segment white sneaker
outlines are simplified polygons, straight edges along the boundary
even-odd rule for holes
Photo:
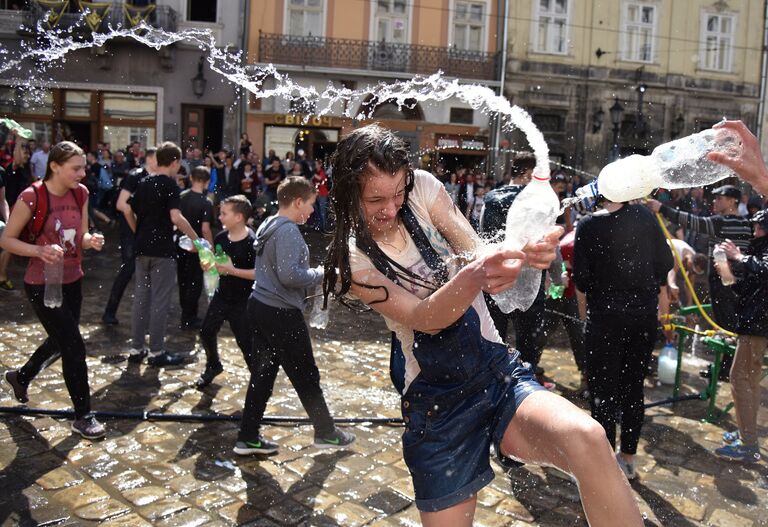
[[[622,456],[621,453],[617,453],[616,456],[617,463],[624,473],[627,479],[631,481],[637,478],[637,473],[634,467],[634,463],[627,463]]]

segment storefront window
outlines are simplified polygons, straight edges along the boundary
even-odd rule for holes
[[[47,89],[39,89],[25,90],[7,86],[0,86],[0,113],[7,115],[16,114],[51,115],[53,111],[53,100],[52,91]]]
[[[295,152],[299,149],[303,149],[309,158],[322,158],[329,154],[328,149],[334,149],[339,137],[339,129],[334,129],[307,127],[306,128],[282,126],[265,126],[265,153],[272,149],[282,160],[287,152]]]
[[[103,107],[104,117],[108,119],[129,120],[154,120],[156,116],[156,95],[152,94],[112,93],[107,92],[103,94]]]
[[[87,91],[75,91],[67,90],[65,93],[65,117],[90,117],[91,111],[91,92]]]
[[[39,143],[51,141],[51,136],[52,128],[51,123],[47,121],[43,122],[35,121],[20,121],[19,124],[33,132],[34,139]]]
[[[156,145],[155,134],[155,128],[151,127],[111,126],[103,126],[103,142],[109,143],[112,150],[123,149],[137,140],[145,149],[148,145]]]

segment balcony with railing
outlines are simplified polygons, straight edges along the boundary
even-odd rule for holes
[[[370,41],[260,33],[259,40],[259,61],[263,63],[304,66],[308,68],[332,68],[379,71],[397,73],[430,75],[440,70],[446,75],[455,77],[484,80],[498,80],[498,70],[501,54],[470,51],[453,48],[390,43],[382,41]]]
[[[150,4],[146,6],[137,6],[129,2],[100,2],[88,21],[84,12],[76,10],[75,6],[66,11],[59,13],[47,8],[35,1],[28,1],[22,12],[23,29],[15,28],[22,34],[35,34],[39,22],[44,29],[77,30],[84,32],[106,32],[110,28],[128,28],[136,26],[143,21],[150,26],[170,32],[176,31],[178,24],[178,14],[173,8],[167,5],[160,5]]]

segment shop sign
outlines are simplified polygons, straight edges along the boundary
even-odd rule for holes
[[[460,143],[458,139],[446,137],[440,137],[438,140],[438,148],[460,148]]]
[[[485,141],[476,139],[462,139],[450,137],[439,137],[437,141],[437,147],[441,149],[457,149],[478,150],[482,150],[486,148]]]
[[[339,127],[340,125],[336,119],[330,116],[321,116],[297,114],[279,114],[274,116],[274,123],[280,125],[288,125],[308,127],[310,126],[319,127]]]

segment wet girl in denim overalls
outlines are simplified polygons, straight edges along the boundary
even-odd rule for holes
[[[503,250],[470,261],[456,256],[473,254],[479,241],[466,219],[457,211],[442,184],[428,172],[410,170],[406,145],[391,132],[374,124],[354,130],[339,143],[333,161],[334,186],[332,196],[336,228],[326,264],[325,289],[339,296],[350,293],[383,315],[403,352],[404,367],[394,369],[393,380],[402,394],[401,408],[406,427],[402,440],[405,460],[413,479],[416,501],[424,525],[446,526],[471,525],[476,503],[476,493],[493,479],[489,449],[520,461],[556,466],[576,477],[587,518],[593,526],[621,525],[641,526],[642,520],[628,484],[617,465],[602,427],[567,400],[541,389],[528,366],[501,342],[484,303],[482,291],[495,293],[511,287],[518,275],[522,258],[533,267],[545,269],[553,258],[560,228],[523,252]]]

